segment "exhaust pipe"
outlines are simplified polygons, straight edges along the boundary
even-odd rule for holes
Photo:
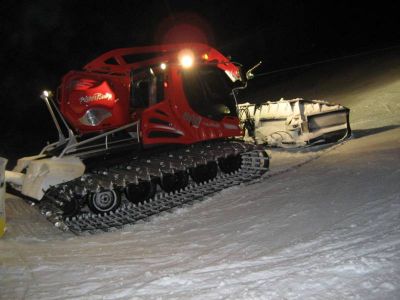
[[[4,236],[5,230],[6,221],[5,208],[5,168],[7,163],[7,159],[0,157],[0,237]]]

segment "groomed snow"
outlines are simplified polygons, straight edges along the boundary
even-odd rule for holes
[[[8,233],[0,242],[0,299],[7,299],[220,299],[400,299],[400,65],[398,52],[354,62],[347,68],[331,66],[332,72],[321,87],[321,98],[333,100],[350,107],[354,138],[340,145],[328,148],[309,148],[299,151],[273,151],[271,170],[260,183],[228,189],[193,205],[153,218],[148,223],[142,223],[111,233],[79,237],[60,232],[49,224],[31,207],[10,195],[7,199]],[[319,90],[313,85],[308,90],[303,85],[302,96],[307,97]],[[321,78],[321,69],[307,70],[307,75]],[[365,69],[371,69],[371,60],[376,72],[364,73]],[[299,78],[295,84],[300,85],[308,80]],[[347,82],[346,88],[341,87],[343,82]]]

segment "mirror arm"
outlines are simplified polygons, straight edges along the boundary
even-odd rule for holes
[[[262,64],[262,61],[261,61],[247,71],[246,74],[246,78],[249,80],[254,78],[254,74],[251,72],[253,71],[257,68]]]

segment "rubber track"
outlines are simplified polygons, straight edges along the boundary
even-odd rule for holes
[[[48,220],[52,222],[55,226],[65,231],[70,231],[77,235],[88,233],[92,234],[100,232],[106,232],[119,229],[126,225],[130,225],[165,211],[170,211],[175,208],[181,207],[196,201],[201,201],[207,196],[218,192],[229,187],[245,183],[249,184],[261,177],[268,169],[269,163],[269,159],[264,150],[254,150],[242,154],[242,166],[240,170],[230,174],[219,175],[215,179],[205,183],[197,184],[191,184],[183,190],[172,193],[159,193],[156,197],[142,204],[136,205],[129,203],[124,203],[114,212],[103,214],[84,213],[76,217],[62,219],[60,216],[56,216],[48,215]]]

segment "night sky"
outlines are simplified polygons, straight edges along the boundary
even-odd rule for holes
[[[225,54],[230,54],[234,60],[249,66],[260,60],[265,61],[260,72],[265,72],[289,66],[400,44],[400,25],[396,1],[375,3],[342,1],[243,1],[238,4],[233,1],[176,1],[170,0],[150,1],[113,1],[38,0],[34,1],[2,1],[0,5],[2,14],[1,22],[1,91],[0,140],[3,145],[0,149],[0,155],[33,154],[54,134],[51,121],[44,105],[38,96],[44,88],[56,90],[62,76],[70,70],[80,68],[98,55],[111,49],[172,42],[196,41],[207,42]],[[28,149],[26,138],[32,136],[32,149]]]

